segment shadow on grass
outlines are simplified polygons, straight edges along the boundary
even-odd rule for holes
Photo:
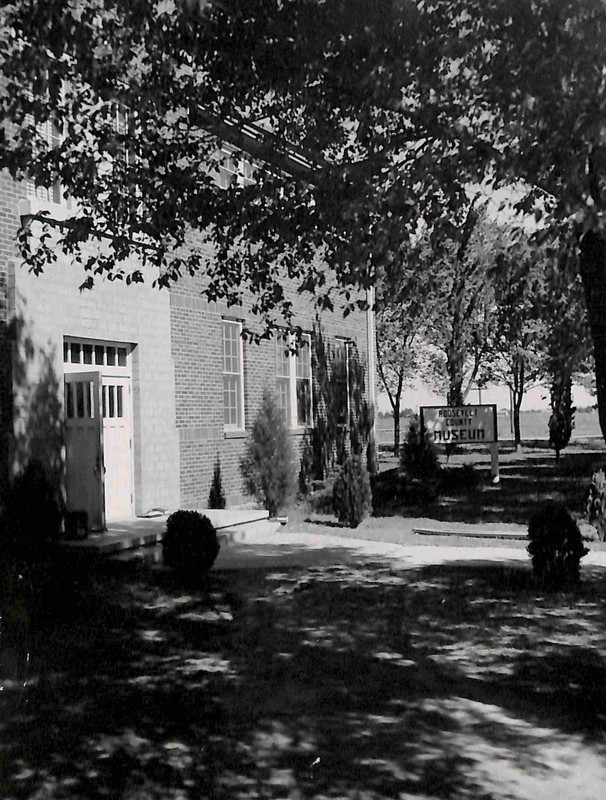
[[[387,470],[376,476],[373,491],[375,517],[399,515],[407,517],[428,516],[438,520],[473,523],[482,522],[507,522],[527,524],[535,504],[550,499],[562,500],[571,512],[582,514],[592,473],[605,464],[604,451],[596,451],[562,453],[562,463],[556,466],[553,454],[522,454],[520,458],[500,465],[500,484],[493,486],[489,467],[485,465],[475,468],[477,485],[470,484],[460,466],[445,467],[442,487],[437,496],[417,490],[398,477],[397,469]]]
[[[99,570],[72,615],[35,632],[28,686],[6,686],[0,697],[0,784],[6,796],[62,796],[95,798],[260,798],[433,796],[488,798],[512,791],[509,779],[519,773],[550,777],[554,769],[575,771],[575,740],[581,740],[582,753],[603,757],[606,632],[602,621],[606,587],[593,576],[577,593],[547,597],[536,593],[527,565],[460,564],[401,571],[376,563],[211,572],[205,584],[196,588],[139,565],[119,564]]]

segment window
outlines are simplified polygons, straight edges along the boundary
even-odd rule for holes
[[[333,365],[333,378],[335,402],[335,406],[337,410],[337,419],[338,423],[344,425],[348,424],[349,418],[349,342],[338,338],[335,343],[335,347]]]
[[[241,323],[227,320],[223,320],[222,332],[223,344],[223,385],[224,407],[224,429],[242,430],[244,426],[243,367],[241,329]]]
[[[63,359],[65,364],[90,365],[106,367],[116,367],[128,369],[129,365],[128,357],[130,353],[130,346],[122,345],[98,344],[77,339],[64,338],[63,347]]]
[[[292,354],[291,349],[294,344],[294,335],[287,332],[281,332],[276,338],[276,391],[278,404],[286,424],[290,427],[301,427],[312,423],[312,381],[311,358],[311,338],[309,334],[303,334],[297,354]]]
[[[218,161],[216,172],[218,176],[218,184],[222,189],[226,189],[234,183],[240,186],[248,186],[253,184],[254,167],[250,161],[240,155],[223,150],[217,155]]]
[[[36,186],[35,181],[31,178],[27,180],[26,188],[28,197],[34,197],[45,202],[51,202],[57,204],[63,203],[63,194],[61,184],[58,176],[50,186]],[[37,123],[36,127],[38,136],[43,140],[47,147],[51,150],[60,148],[63,137],[62,132],[55,122],[50,119],[46,121]],[[31,123],[33,119],[32,115],[28,115],[28,121]]]

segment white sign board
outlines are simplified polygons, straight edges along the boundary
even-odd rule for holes
[[[430,438],[437,444],[490,444],[498,441],[496,404],[488,405],[468,405],[459,407],[437,406],[420,407],[421,422],[426,428]]]

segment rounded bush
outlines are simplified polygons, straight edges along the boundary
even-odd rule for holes
[[[183,574],[196,575],[208,571],[212,566],[219,552],[220,548],[216,531],[209,518],[195,511],[179,510],[168,517],[162,545],[164,564]]]
[[[557,590],[576,585],[580,579],[580,559],[589,552],[584,546],[582,536],[578,526],[562,503],[552,501],[540,505],[533,514],[529,523],[528,536],[530,540],[527,550],[532,559],[533,572],[538,585],[547,590]]]
[[[593,474],[587,497],[586,506],[586,518],[588,522],[594,526],[601,541],[606,541],[606,476],[603,470],[601,469]]]
[[[346,459],[340,472],[335,481],[333,488],[333,508],[339,522],[353,528],[357,527],[370,512],[372,507],[372,495],[369,475],[366,465],[360,456],[350,455]]]

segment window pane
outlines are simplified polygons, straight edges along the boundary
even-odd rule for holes
[[[286,334],[280,334],[276,340],[276,376],[287,378],[290,376],[290,366],[288,346],[288,340]]]
[[[95,365],[104,365],[104,346],[97,345],[94,349],[95,349]]]
[[[310,381],[306,379],[297,379],[297,421],[298,425],[303,425],[310,424],[311,420],[311,390]]]
[[[63,359],[65,363],[69,362],[69,359],[70,347],[68,342],[64,342],[63,345]]]
[[[117,351],[118,359],[118,366],[125,367],[127,364],[127,352],[126,348],[119,347]]]
[[[88,344],[84,344],[82,347],[83,359],[83,363],[88,364],[92,364],[93,356],[93,350],[92,345]]]
[[[240,327],[239,323],[223,321],[222,331],[223,335],[223,382],[224,404],[224,426],[229,427],[243,428],[242,390],[242,375]]]
[[[117,417],[122,418],[123,416],[123,387],[119,384],[116,388]]]
[[[290,382],[289,378],[277,378],[276,383],[276,390],[278,407],[282,413],[284,421],[287,425],[290,425]]]
[[[309,378],[311,375],[311,356],[309,343],[306,340],[301,346],[296,356],[296,374],[297,378]]]
[[[70,359],[71,363],[80,363],[80,343],[76,342],[72,342],[70,345]]]
[[[336,407],[338,411],[338,422],[341,424],[347,424],[348,420],[349,407],[348,402],[348,383],[347,360],[347,342],[337,340],[335,348],[335,357],[333,367],[333,378],[335,393]]]
[[[106,347],[107,366],[115,366],[116,360],[116,347]]]

